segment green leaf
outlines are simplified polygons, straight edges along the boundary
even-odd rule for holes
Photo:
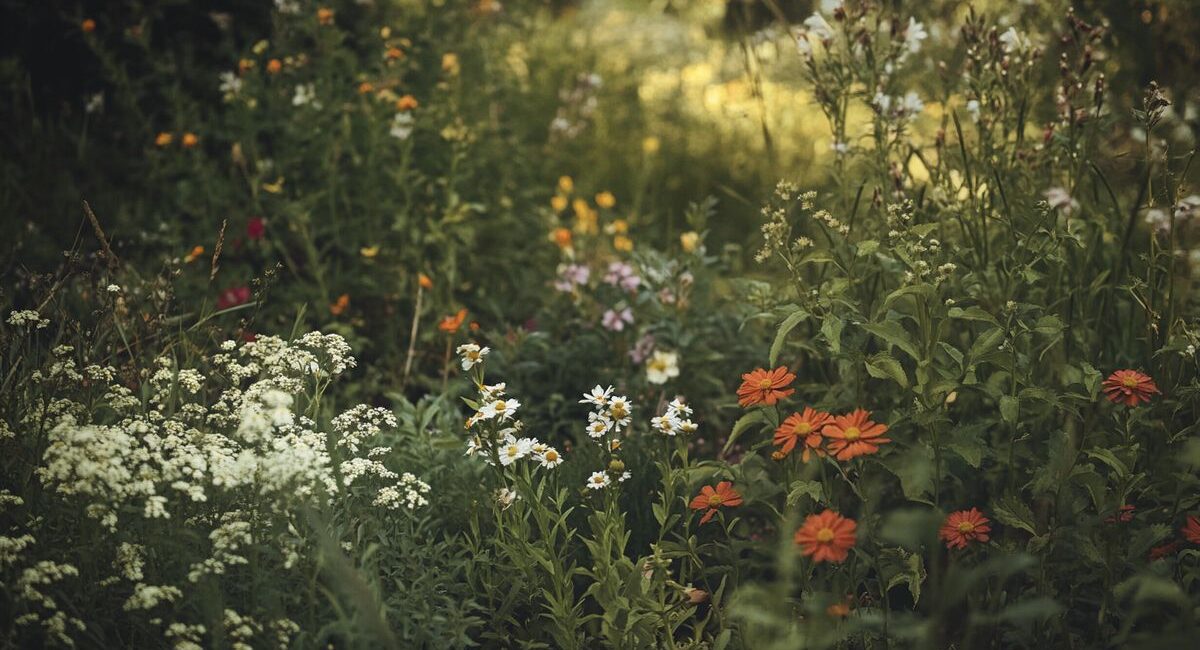
[[[1019,416],[1019,399],[1009,395],[1003,395],[999,401],[999,410],[1004,421],[1010,424],[1016,424]]]
[[[845,324],[843,320],[833,315],[826,317],[822,323],[821,332],[825,337],[830,347],[831,351],[835,354],[840,353],[841,347],[841,335]]]
[[[790,314],[783,320],[778,329],[770,349],[769,358],[769,365],[773,367],[777,364],[777,360],[788,335],[800,322],[807,318],[810,314],[802,308],[797,307],[795,311]]]
[[[999,522],[1007,526],[1024,530],[1033,535],[1038,535],[1034,518],[1032,511],[1025,503],[1014,497],[1007,497],[996,500],[992,505],[991,512]]]
[[[735,422],[728,439],[722,451],[722,454],[727,453],[732,447],[738,438],[746,429],[755,424],[765,422],[765,416],[761,409],[755,409],[744,414]]]
[[[1112,451],[1102,448],[1094,448],[1085,452],[1090,457],[1100,461],[1107,465],[1115,471],[1118,478],[1124,478],[1128,476],[1130,471],[1128,465],[1116,456]]]
[[[877,560],[878,570],[885,581],[888,591],[899,584],[907,585],[915,604],[921,597],[921,586],[926,576],[921,556],[917,553],[911,553],[902,549],[885,548],[880,551]]]
[[[823,486],[819,481],[805,480],[799,480],[792,483],[787,499],[787,506],[793,506],[804,496],[808,496],[815,503],[821,503],[823,499]]]
[[[929,497],[933,493],[935,468],[933,450],[927,444],[917,443],[903,453],[890,455],[883,464],[890,471],[900,480],[902,491],[906,498],[912,501],[933,505]]]
[[[865,362],[867,371],[870,376],[879,379],[892,379],[903,388],[908,388],[908,379],[902,365],[893,357],[886,353],[878,353]]]
[[[978,337],[972,345],[969,354],[971,365],[975,365],[978,361],[986,355],[996,351],[1004,337],[1003,331],[999,327],[995,327],[988,330]]]
[[[975,306],[965,308],[953,307],[948,310],[948,316],[957,319],[985,322],[989,323],[993,325],[998,325],[997,321],[991,314],[979,307]]]
[[[798,261],[797,265],[803,265],[811,263],[826,262],[835,262],[836,258],[831,251],[824,249],[817,249],[806,254]]]
[[[886,342],[899,348],[915,360],[919,361],[921,356],[916,345],[912,340],[907,331],[899,322],[890,320],[877,323],[864,324],[863,328]]]

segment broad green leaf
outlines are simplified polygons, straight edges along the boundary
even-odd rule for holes
[[[876,323],[863,324],[863,328],[886,342],[899,348],[915,360],[922,360],[917,346],[912,340],[908,332],[899,322],[889,320]]]
[[[1004,421],[1010,424],[1016,424],[1019,416],[1019,399],[1009,395],[1003,395],[999,401],[999,410]]]
[[[726,454],[743,432],[753,424],[766,422],[762,409],[755,409],[744,414],[735,422],[728,439],[721,453]]]
[[[907,585],[915,604],[921,597],[921,586],[926,576],[920,554],[906,551],[902,549],[884,548],[879,553],[877,561],[878,570],[886,583],[887,591],[900,584]]]
[[[908,379],[903,367],[895,358],[886,353],[879,353],[868,359],[865,363],[868,374],[873,377],[879,379],[891,379],[904,388],[908,387]]]
[[[787,497],[787,506],[793,506],[804,496],[809,496],[814,503],[821,503],[823,500],[823,486],[819,481],[805,480],[798,480],[791,484],[790,491]]]
[[[883,464],[890,471],[900,480],[903,493],[909,500],[933,505],[930,499],[934,486],[934,456],[932,448],[922,443],[916,443],[903,453],[890,455]]]
[[[1033,514],[1028,505],[1014,497],[1004,497],[992,503],[991,514],[1001,523],[1008,526],[1024,530],[1033,535],[1038,535]]]
[[[777,360],[788,335],[798,324],[809,316],[808,312],[802,308],[797,307],[794,311],[785,318],[780,325],[777,331],[769,353],[769,365],[773,367],[777,364]]]
[[[844,327],[844,320],[832,315],[827,317],[822,321],[821,332],[825,337],[830,347],[831,351],[835,354],[840,353],[841,347],[841,334]]]
[[[949,309],[948,314],[951,318],[984,322],[994,325],[998,325],[998,323],[992,315],[978,306],[973,306],[965,308],[953,307]]]

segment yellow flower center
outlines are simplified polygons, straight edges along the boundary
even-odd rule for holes
[[[498,412],[502,412],[506,410],[507,406],[506,402],[502,400],[498,400],[493,404],[494,409]]]
[[[794,430],[797,434],[806,435],[812,431],[812,425],[807,421],[802,421],[795,426]]]
[[[819,530],[816,535],[817,542],[828,543],[832,541],[835,536],[834,531],[830,528],[826,527]]]
[[[1127,388],[1135,388],[1139,382],[1135,376],[1126,376],[1122,381],[1123,386]]]
[[[958,524],[957,529],[960,533],[968,533],[974,531],[976,526],[973,522],[967,521],[963,521]]]
[[[626,409],[623,404],[617,403],[610,406],[610,413],[614,419],[621,419],[625,417],[628,413]]]
[[[605,480],[605,478],[603,475],[599,475],[592,478],[592,482],[599,484],[603,484]]]
[[[547,450],[544,455],[545,460],[549,462],[554,462],[558,460],[558,455],[556,451],[552,450]]]
[[[722,494],[717,493],[713,493],[709,498],[708,503],[710,508],[718,508],[722,504],[723,500]]]
[[[773,382],[769,379],[761,379],[758,384],[759,388],[765,390],[771,388]]]
[[[845,429],[844,434],[844,439],[852,441],[859,439],[861,436],[861,432],[859,428],[852,426]]]

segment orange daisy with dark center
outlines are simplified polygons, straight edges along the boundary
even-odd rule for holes
[[[714,516],[720,507],[734,507],[742,504],[743,500],[740,494],[732,487],[732,483],[728,481],[723,481],[718,483],[716,487],[704,486],[691,502],[689,508],[696,510],[704,510],[705,514],[701,517],[700,524],[705,524]]]
[[[776,430],[774,434],[773,441],[776,446],[780,447],[779,451],[785,456],[791,453],[797,444],[803,439],[804,449],[801,460],[807,462],[813,452],[822,457],[825,453],[822,447],[823,437],[821,433],[822,428],[832,420],[831,414],[806,407],[802,413],[794,413],[786,418]]]
[[[971,509],[951,513],[947,518],[939,531],[940,538],[946,542],[947,548],[954,549],[964,549],[972,542],[985,543],[989,540],[990,522],[977,508]]]
[[[1138,406],[1142,402],[1149,402],[1152,396],[1161,393],[1153,379],[1147,375],[1138,371],[1129,369],[1115,371],[1103,382],[1102,389],[1108,399],[1113,402],[1123,404],[1130,407]]]
[[[1186,539],[1193,544],[1200,544],[1200,518],[1193,516],[1187,516],[1186,524],[1181,531]]]
[[[822,435],[829,440],[828,447],[838,460],[847,460],[861,456],[877,453],[880,445],[892,441],[883,436],[888,430],[887,425],[876,423],[870,420],[871,414],[863,409],[858,409],[849,414],[834,416],[831,423],[824,426],[821,431]]]
[[[794,374],[789,372],[786,367],[782,366],[771,370],[760,368],[742,375],[743,382],[737,391],[740,406],[745,408],[761,404],[774,405],[780,400],[792,394],[795,390],[787,387],[797,378]]]
[[[831,510],[826,510],[821,513],[807,516],[801,528],[796,531],[794,538],[795,543],[800,546],[802,555],[811,557],[814,562],[826,562],[841,563],[848,557],[849,550],[855,546],[857,525],[854,520],[846,518]]]

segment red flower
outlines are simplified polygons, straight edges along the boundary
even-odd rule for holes
[[[796,379],[795,375],[787,371],[786,367],[782,366],[769,371],[761,368],[742,375],[743,382],[737,391],[740,406],[745,407],[753,406],[761,403],[770,406],[776,404],[779,400],[792,394],[795,389],[785,388]]]
[[[952,549],[956,548],[963,549],[971,542],[985,543],[989,540],[990,522],[977,508],[955,512],[950,514],[939,531],[939,535],[946,543],[947,548]]]
[[[1121,403],[1131,407],[1138,406],[1140,402],[1149,402],[1152,395],[1161,393],[1152,378],[1138,371],[1128,369],[1115,371],[1103,382],[1102,388],[1108,399],[1115,403]]]
[[[696,510],[708,510],[701,519],[700,524],[707,523],[717,512],[720,507],[734,507],[742,504],[743,500],[740,494],[732,488],[731,482],[723,481],[718,483],[715,489],[711,486],[703,486],[701,491],[691,502],[689,508]]]
[[[1122,505],[1115,514],[1105,518],[1105,523],[1111,524],[1122,523],[1126,523],[1132,520],[1135,506],[1131,505]]]
[[[881,436],[889,430],[886,425],[876,423],[870,420],[870,412],[858,408],[852,414],[833,416],[833,422],[822,429],[822,433],[826,438],[830,438],[829,449],[839,460],[847,460],[860,456],[877,453],[880,444],[891,442],[890,439]]]
[[[802,526],[796,532],[794,538],[795,543],[801,546],[803,555],[812,557],[813,561],[818,563],[827,561],[837,563],[843,562],[848,556],[849,550],[855,546],[856,522],[830,510],[826,510],[821,513],[808,516]]]
[[[256,216],[250,218],[247,224],[246,231],[247,236],[253,240],[258,240],[262,239],[265,233],[265,220],[261,217]]]
[[[815,452],[819,456],[826,455],[821,446],[823,438],[821,434],[822,428],[830,422],[832,418],[827,412],[817,411],[807,406],[802,413],[794,413],[784,420],[774,433],[774,444],[781,447],[780,452],[785,456],[791,453],[798,442],[803,438],[804,446],[802,461],[808,462],[811,453]]]
[[[1148,557],[1149,561],[1155,561],[1176,553],[1182,545],[1182,541],[1177,540],[1166,543],[1153,547],[1150,551]]]
[[[228,309],[248,302],[251,296],[251,292],[249,288],[244,286],[225,289],[219,294],[216,307],[220,310]]]
[[[1186,524],[1182,530],[1184,537],[1190,542],[1194,544],[1200,544],[1200,519],[1195,516],[1188,516],[1187,519]]]

